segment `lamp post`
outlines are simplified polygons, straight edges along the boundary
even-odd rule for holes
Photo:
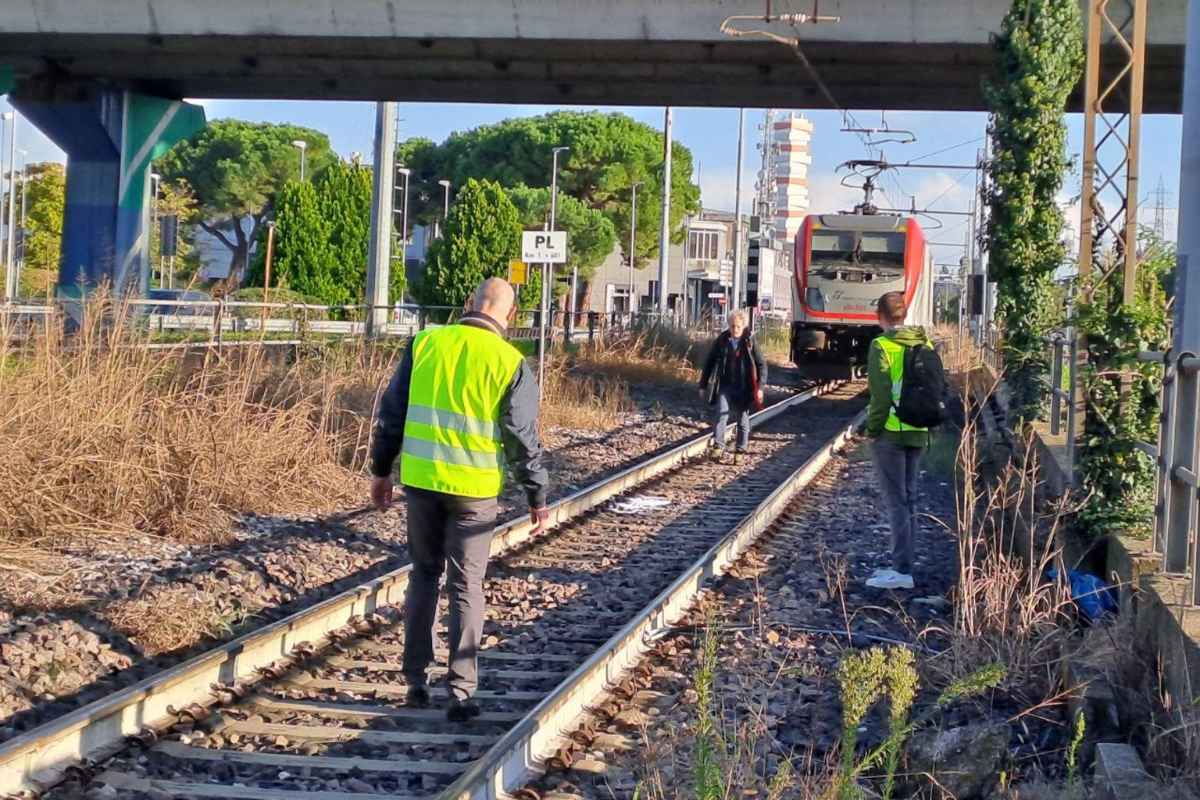
[[[550,264],[545,262],[542,266],[542,277],[541,298],[539,320],[539,337],[538,344],[539,366],[538,376],[539,392],[539,399],[541,399],[544,384],[545,350],[548,318],[551,293]],[[552,176],[549,230],[554,232],[556,217],[557,177],[558,157],[560,153],[569,149],[563,145],[552,149]]]
[[[160,280],[160,287],[162,284],[162,248],[161,232],[158,228],[158,200],[161,183],[161,175],[157,173],[151,173],[150,176],[152,193],[151,212],[151,221],[152,231],[156,231],[159,237],[159,245],[157,255],[153,253],[150,254],[152,265],[156,257],[157,257]]]
[[[566,338],[569,343],[573,334],[577,309],[577,289],[578,275],[577,266],[573,266],[570,287],[570,293],[567,305]],[[552,149],[552,176],[550,222],[550,230],[554,231],[556,227],[557,189],[558,158],[560,154],[569,151],[569,146],[557,146]]]
[[[396,172],[404,177],[403,196],[401,241],[403,245],[407,245],[408,239],[408,213],[409,189],[411,169],[403,167],[399,167]]]
[[[634,305],[635,291],[634,273],[636,246],[637,208],[636,200],[638,187],[644,184],[641,182],[634,182],[631,187],[631,226],[629,256],[629,295],[628,300],[631,324],[635,309]]]
[[[444,188],[444,197],[443,220],[444,224],[448,217],[449,202],[449,198],[451,183],[449,180],[443,179],[438,181],[438,184]]]
[[[442,186],[444,190],[443,216],[440,225],[436,231],[437,235],[435,238],[440,238],[444,233],[444,228],[448,218],[449,202],[449,197],[451,185],[450,181],[446,179],[438,180],[438,185]]]
[[[7,237],[5,299],[10,302],[16,300],[17,290],[17,278],[15,258],[15,242],[14,229],[15,225],[16,179],[15,161],[16,153],[16,133],[17,121],[15,111],[10,111],[0,116],[0,118],[11,120],[11,126],[9,142],[9,157],[8,162],[9,186],[8,212],[6,225]]]
[[[302,140],[295,140],[291,144],[300,150],[300,181],[304,183],[306,168],[306,153],[308,145],[306,141]]]

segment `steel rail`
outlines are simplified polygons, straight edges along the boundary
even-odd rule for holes
[[[619,683],[626,672],[634,667],[660,634],[672,628],[685,614],[708,580],[723,573],[786,509],[789,503],[814,479],[866,419],[866,411],[861,412],[783,482],[733,529],[696,561],[539,704],[439,796],[439,800],[499,800],[518,789],[539,771],[539,765],[565,743],[567,734],[581,723],[589,705],[608,687]]]
[[[412,565],[406,565],[193,657],[0,744],[0,797],[23,792],[42,792],[61,781],[76,767],[107,758],[124,748],[126,739],[148,728],[162,728],[177,720],[180,710],[196,704],[210,706],[221,703],[216,685],[228,687],[250,679],[259,679],[261,669],[296,652],[300,645],[324,647],[331,643],[329,634],[381,607],[401,603]],[[711,436],[705,432],[550,504],[549,526],[559,525],[630,489],[648,481],[705,452]],[[491,547],[492,558],[533,539],[533,526],[526,515],[495,527]],[[825,383],[783,400],[751,416],[758,426],[790,409],[842,386],[841,381]]]

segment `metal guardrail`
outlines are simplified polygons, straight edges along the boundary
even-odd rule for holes
[[[1153,459],[1157,475],[1155,507],[1154,554],[1161,555],[1164,573],[1176,575],[1191,574],[1191,605],[1200,605],[1200,543],[1197,539],[1200,520],[1200,448],[1196,446],[1199,433],[1196,422],[1198,411],[1188,387],[1194,387],[1200,370],[1200,357],[1188,352],[1139,351],[1136,358],[1143,363],[1163,364],[1164,368],[1158,443],[1137,442],[1137,449]]]
[[[1076,446],[1078,425],[1076,397],[1078,374],[1079,337],[1072,326],[1056,332],[1048,338],[1051,348],[1050,434],[1056,437],[1063,433],[1064,403],[1066,420],[1065,443],[1068,481],[1073,486],[1075,482]]]
[[[152,334],[205,332],[209,336],[194,343],[223,345],[226,335],[282,334],[301,340],[314,336],[362,337],[367,334],[366,316],[375,310],[385,310],[389,320],[380,330],[380,337],[408,337],[423,329],[457,319],[463,311],[458,307],[403,304],[391,306],[344,305],[333,306],[295,303],[224,300],[133,299],[124,302],[135,325],[145,325]],[[621,332],[663,325],[676,326],[681,322],[671,314],[578,312],[570,316],[552,307],[547,318],[547,333],[550,338],[561,337],[567,342],[584,335],[591,342],[609,332]],[[31,332],[33,325],[43,325],[64,313],[57,304],[0,304],[0,333],[16,339]],[[527,340],[539,338],[540,310],[520,308],[507,334],[510,339]],[[348,319],[329,319],[336,316],[352,317]]]

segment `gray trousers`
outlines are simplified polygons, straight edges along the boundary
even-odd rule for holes
[[[714,443],[716,448],[723,452],[727,449],[726,440],[726,429],[731,415],[736,415],[739,426],[737,441],[737,451],[743,451],[747,449],[751,432],[750,409],[731,402],[727,394],[721,392],[718,396],[714,428]]]
[[[425,684],[427,669],[434,658],[433,631],[439,596],[439,579],[445,570],[449,610],[448,641],[449,657],[447,683],[449,691],[461,700],[471,697],[478,685],[477,654],[480,646],[485,608],[482,585],[490,553],[490,545],[498,511],[496,498],[476,499],[405,487],[408,518],[408,545],[413,567],[405,598],[403,673],[410,684]]]
[[[925,448],[901,446],[881,437],[875,440],[871,449],[880,484],[887,508],[892,536],[892,568],[898,572],[911,575],[914,556],[914,537],[916,530],[917,481],[919,473],[919,462]]]

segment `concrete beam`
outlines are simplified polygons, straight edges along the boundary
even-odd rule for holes
[[[687,0],[556,0],[481,0],[452,4],[430,0],[291,0],[285,7],[267,0],[247,0],[197,3],[192,0],[100,0],[82,6],[42,0],[10,0],[0,7],[0,52],[21,78],[43,73],[111,81],[123,86],[181,97],[379,99],[544,103],[820,107],[828,104],[790,48],[761,40],[730,39],[719,32],[727,15],[763,13],[761,0],[706,4]],[[841,105],[854,108],[982,110],[981,82],[992,69],[990,38],[1010,4],[1005,0],[825,0],[821,13],[841,15],[841,23],[799,27],[806,53]],[[1156,0],[1150,18],[1146,111],[1179,111],[1186,0]],[[793,29],[775,24],[774,31],[789,35]]]

